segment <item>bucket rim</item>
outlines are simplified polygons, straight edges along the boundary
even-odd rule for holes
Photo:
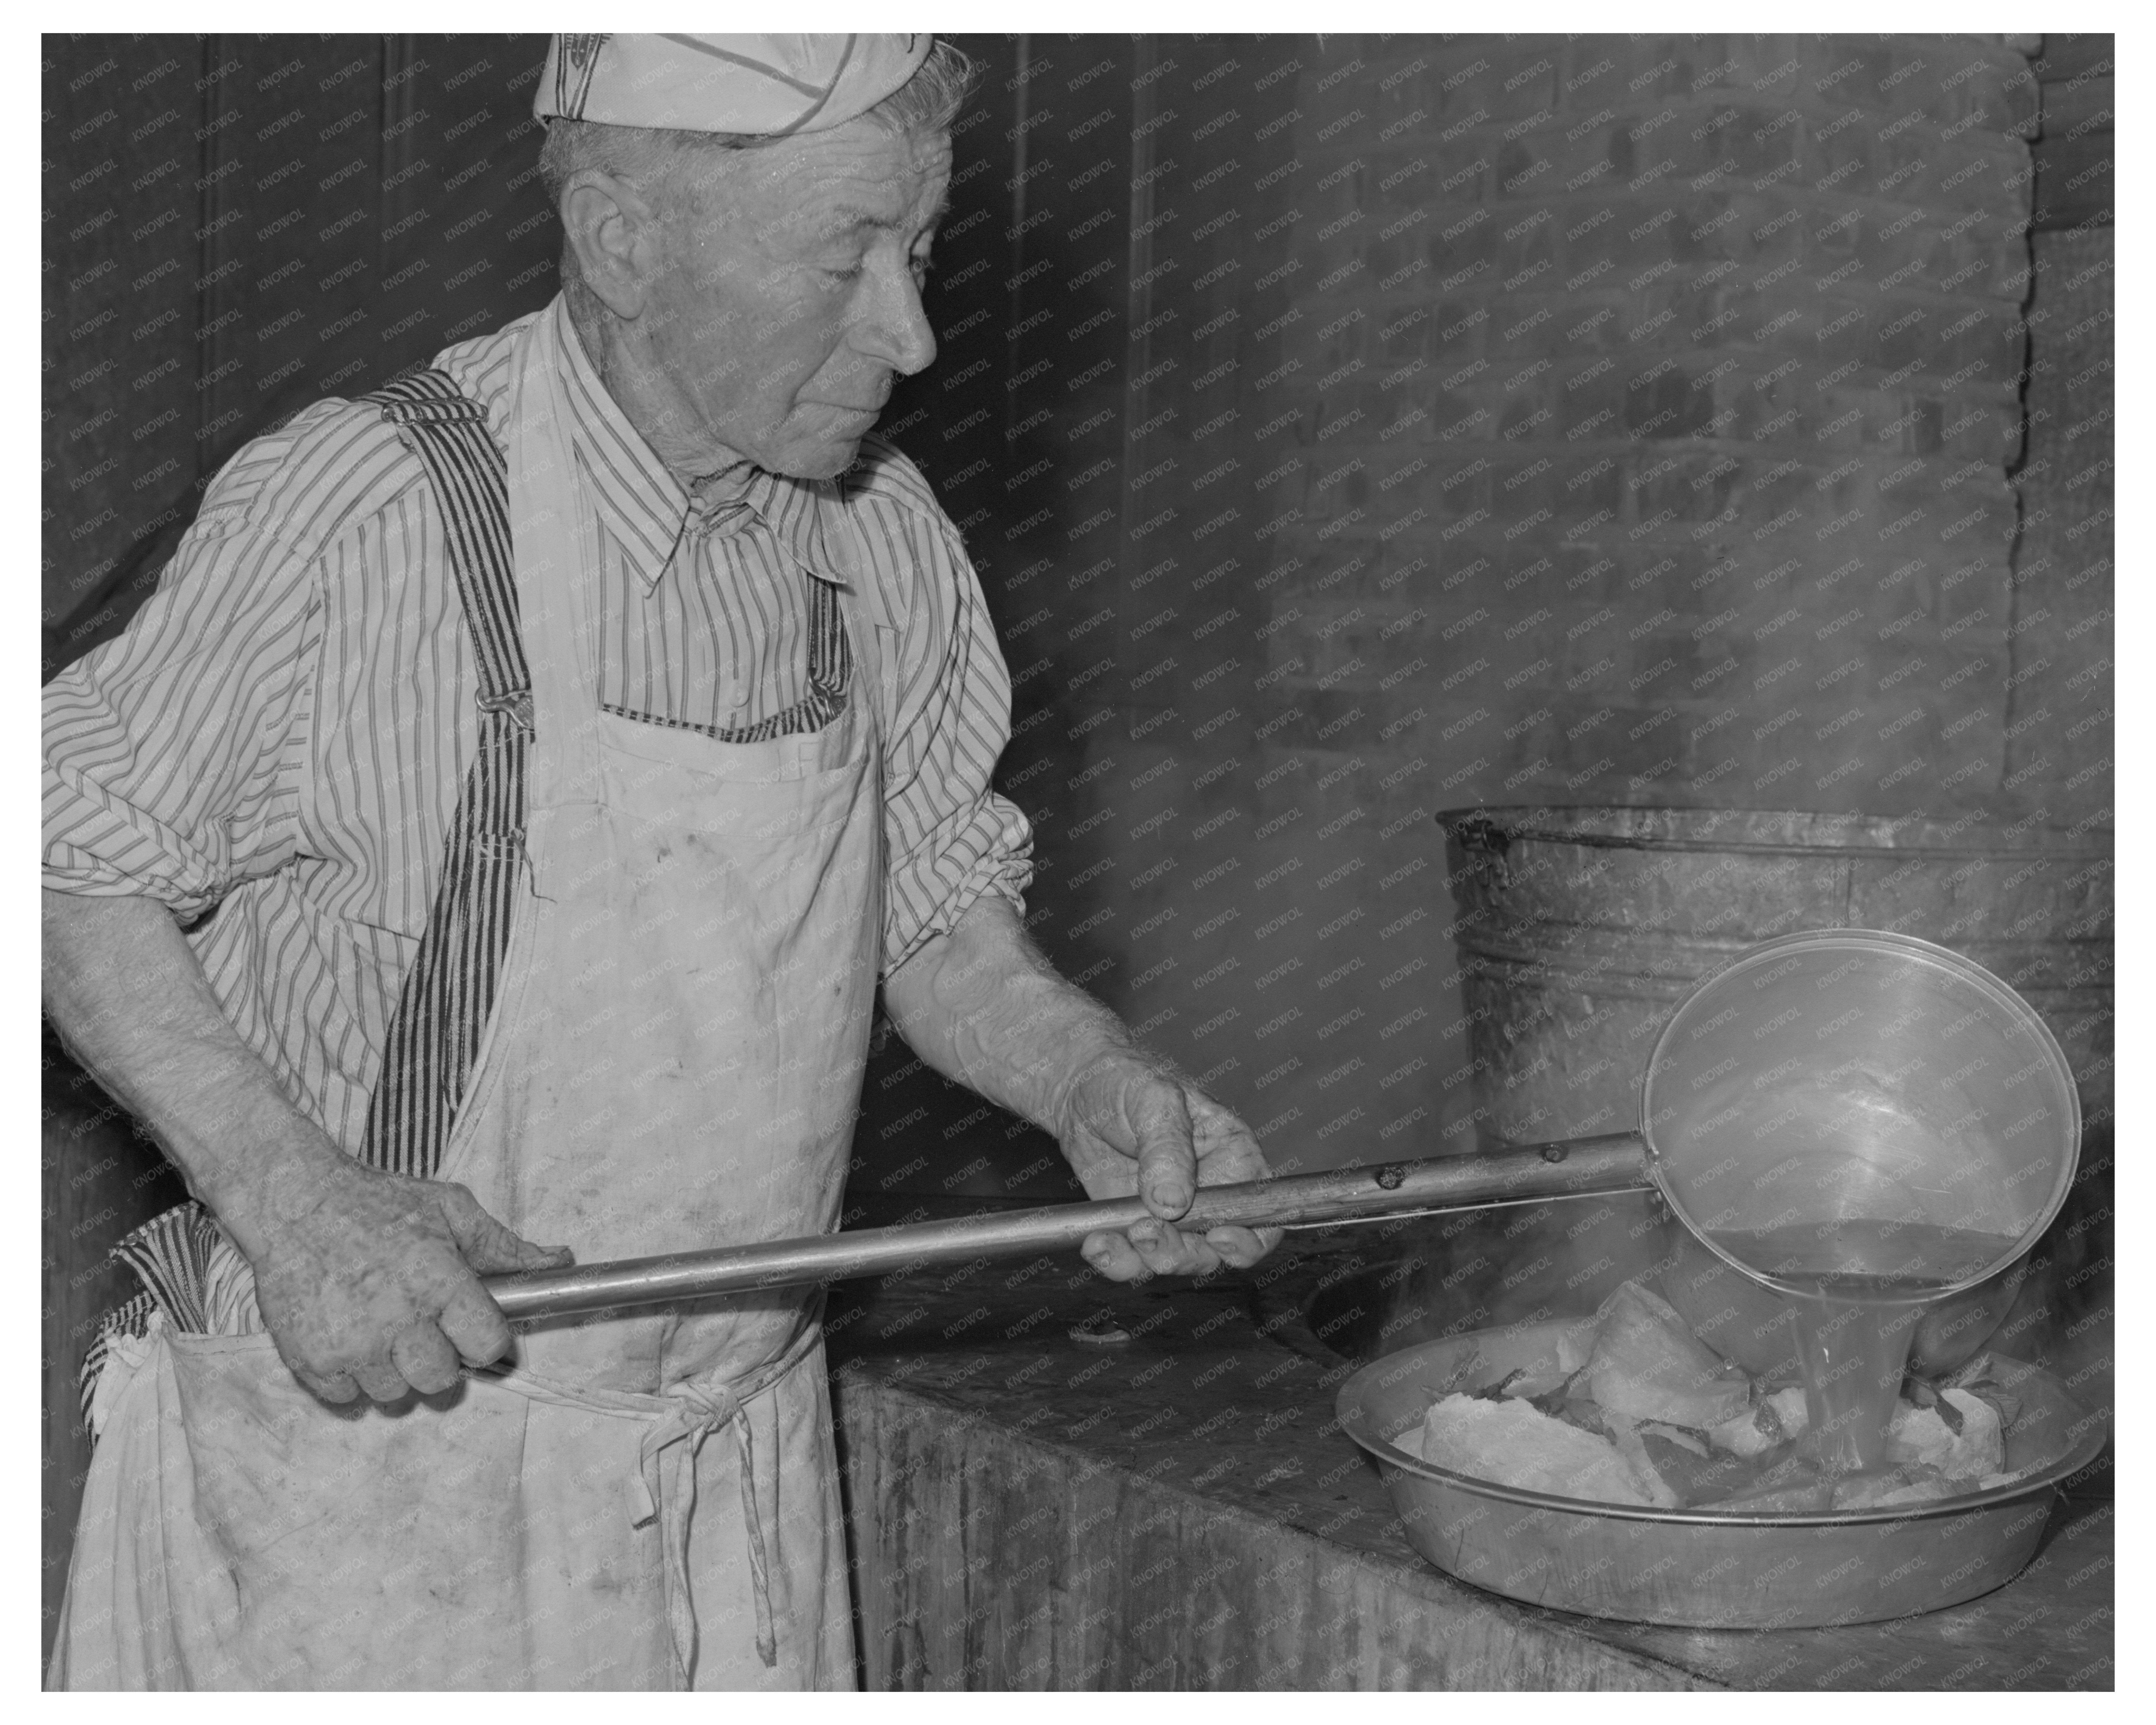
[[[1729,854],[1849,856],[1872,853],[1939,859],[2112,859],[2116,855],[2113,829],[1941,819],[1921,814],[1866,814],[1791,809],[1671,803],[1527,803],[1469,805],[1439,811],[1432,817],[1454,840],[1466,844],[1478,826],[1505,845],[1521,840],[1574,845],[1587,848]],[[1591,830],[1585,823],[1625,817],[1688,816],[1779,820],[1794,825],[1808,823],[1824,829],[1840,824],[1866,842],[1809,841],[1796,838],[1748,839],[1740,835],[1670,835]],[[1917,834],[1937,829],[1948,834],[1944,843],[1897,842],[1902,832]],[[2031,842],[2033,834],[2055,835],[2058,842]]]

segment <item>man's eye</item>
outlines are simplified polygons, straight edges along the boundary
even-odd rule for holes
[[[822,266],[821,273],[834,282],[848,282],[858,279],[862,273],[862,266],[857,263],[845,266],[837,267],[829,265]]]

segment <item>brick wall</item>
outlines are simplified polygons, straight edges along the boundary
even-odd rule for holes
[[[1276,600],[1281,660],[1302,659],[1282,693],[1306,716],[1282,742],[1427,758],[1450,799],[1661,799],[1890,811],[1980,803],[2003,762],[2003,668],[2015,503],[2004,468],[2019,449],[2029,160],[2035,90],[2018,51],[1989,42],[1650,38],[1479,45],[1373,43],[1306,83],[1307,315],[1332,334],[1305,365],[1314,436],[1298,521],[1282,543],[1314,571],[1360,559],[1359,576],[1323,592],[1296,581]],[[1363,716],[1330,739],[1317,733],[1354,706]]]

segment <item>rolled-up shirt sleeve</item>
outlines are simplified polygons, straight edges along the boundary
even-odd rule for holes
[[[990,779],[1010,734],[1010,683],[974,570],[953,526],[916,514],[904,521],[905,553],[913,566],[912,596],[900,653],[899,697],[886,754],[886,895],[884,969],[892,973],[936,936],[951,932],[983,893],[998,893],[1020,911],[1033,873],[1031,825],[1018,806],[991,789]]]
[[[305,563],[267,533],[250,530],[244,505],[221,505],[214,488],[152,595],[121,635],[70,665],[44,688],[43,700],[43,884],[49,889],[83,895],[144,896],[165,903],[183,922],[201,916],[240,881],[273,870],[293,855],[298,835],[295,737],[305,720],[309,639],[316,633],[318,584]]]

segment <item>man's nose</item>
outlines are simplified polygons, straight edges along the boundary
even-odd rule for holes
[[[877,271],[875,296],[855,326],[851,343],[856,351],[890,366],[901,375],[911,375],[927,368],[937,354],[937,342],[911,269],[901,266]]]

